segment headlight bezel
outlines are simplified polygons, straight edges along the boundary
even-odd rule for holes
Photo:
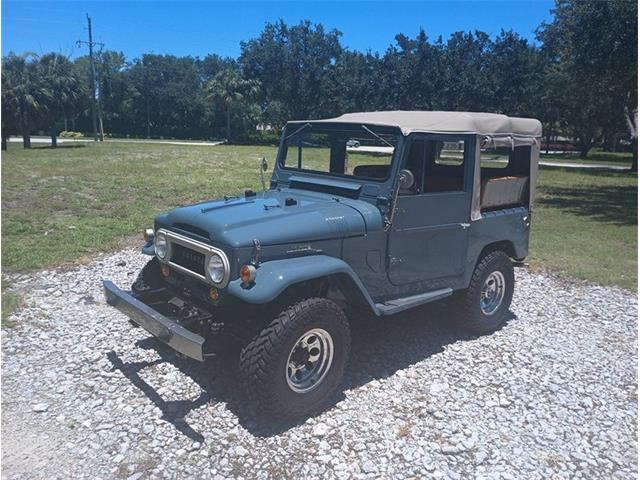
[[[205,271],[207,277],[213,284],[217,286],[223,283],[228,271],[226,265],[226,263],[221,255],[215,252],[211,252],[206,258]],[[212,261],[216,261],[220,264],[217,265],[218,275],[214,276],[211,270],[211,265]]]
[[[160,231],[155,233],[153,243],[154,241],[154,251],[156,255],[160,260],[165,261],[168,259],[169,248],[168,244],[168,240],[166,234]],[[164,241],[164,248],[163,253],[161,256],[158,244]]]

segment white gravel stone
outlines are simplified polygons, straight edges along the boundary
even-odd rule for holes
[[[331,427],[327,425],[321,423],[316,425],[315,425],[312,431],[312,435],[316,437],[322,437],[326,435],[331,429]]]
[[[214,358],[204,364],[180,358],[103,302],[101,280],[106,278],[127,289],[148,258],[131,249],[104,256],[85,266],[10,276],[15,288],[25,292],[25,306],[9,318],[16,326],[2,330],[2,477],[10,479],[89,478],[242,478],[247,479],[304,478],[313,480],[341,478],[539,479],[546,478],[637,478],[637,296],[619,289],[595,286],[543,273],[518,269],[511,321],[497,333],[475,338],[456,329],[445,302],[389,318],[376,318],[352,328],[353,346],[342,399],[334,406],[306,422],[266,433],[249,417],[239,390],[234,359]]]

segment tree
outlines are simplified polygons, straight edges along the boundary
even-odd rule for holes
[[[96,82],[99,102],[101,107],[103,124],[106,131],[123,133],[130,131],[130,127],[134,122],[130,106],[131,99],[134,94],[128,73],[128,66],[124,53],[108,50],[97,53],[95,61],[97,76]],[[84,67],[88,76],[89,74],[90,62],[84,62]]]
[[[339,41],[341,33],[336,30],[325,32],[323,25],[313,25],[308,20],[290,27],[280,20],[274,24],[268,23],[258,38],[241,43],[241,53],[239,61],[245,78],[257,79],[261,85],[259,102],[263,105],[276,101],[287,109],[287,119],[298,119],[313,118],[327,115],[321,100],[325,97],[326,78],[330,75],[343,50]]]
[[[510,115],[521,116],[535,116],[541,86],[538,79],[543,65],[542,58],[538,50],[515,32],[503,30],[497,38],[492,42],[488,58],[487,74],[490,81],[493,85],[493,98],[490,103],[496,111]]]
[[[36,65],[36,74],[39,80],[47,91],[47,103],[46,114],[41,116],[40,124],[45,128],[50,128],[52,147],[57,147],[57,136],[61,125],[66,124],[66,120],[75,114],[81,107],[86,97],[87,93],[76,73],[72,63],[68,58],[56,53],[50,53],[41,57]]]
[[[3,111],[8,113],[6,124],[3,114],[3,135],[17,133],[23,134],[23,148],[31,148],[30,136],[32,129],[38,124],[47,113],[51,98],[51,93],[37,72],[37,57],[33,54],[16,55],[12,52],[2,60],[2,97]]]
[[[203,79],[199,70],[199,61],[191,57],[179,57],[168,55],[146,54],[134,61],[127,72],[127,79],[132,87],[130,98],[130,105],[132,120],[128,133],[150,136],[165,136],[181,138],[202,138],[207,133],[206,116],[206,103]]]
[[[563,111],[566,122],[579,138],[581,156],[585,157],[592,145],[594,138],[602,132],[604,126],[624,124],[620,121],[626,117],[634,143],[634,165],[637,165],[637,126],[635,122],[637,106],[637,3],[624,0],[596,1],[586,1],[556,0],[553,23],[542,23],[537,36],[542,42],[547,56],[553,60],[548,66],[566,78],[566,84],[563,90],[565,106]]]
[[[494,103],[496,85],[492,81],[489,74],[490,68],[490,54],[492,47],[492,41],[485,32],[454,32],[446,43],[443,59],[445,67],[446,65],[444,86],[442,93],[444,100],[443,109],[450,110],[475,111],[495,111],[497,107]]]
[[[226,132],[228,142],[232,139],[231,121],[233,112],[240,113],[241,109],[246,113],[251,107],[252,101],[255,97],[259,88],[259,83],[255,80],[249,80],[243,79],[240,73],[234,69],[226,69],[218,72],[215,76],[206,86],[207,98],[217,104],[224,110],[226,119]],[[241,115],[243,122],[246,118],[246,115]]]
[[[439,109],[443,102],[442,92],[445,86],[446,67],[443,63],[444,48],[440,39],[434,44],[429,42],[425,31],[421,29],[415,39],[411,39],[403,34],[399,34],[395,37],[397,46],[388,48],[383,61],[385,65],[381,84],[382,88],[381,97],[389,96],[393,99],[391,105],[385,105],[385,108],[397,108],[407,110],[427,109]]]

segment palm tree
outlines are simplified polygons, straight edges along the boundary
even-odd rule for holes
[[[86,92],[74,69],[71,61],[62,55],[55,53],[50,53],[41,57],[38,63],[38,73],[49,93],[49,98],[46,121],[51,133],[52,147],[57,147],[58,122],[68,119],[80,107],[82,99]]]
[[[227,140],[232,139],[231,130],[231,118],[232,110],[237,107],[252,100],[258,92],[259,84],[258,80],[247,80],[243,78],[238,70],[232,69],[225,69],[218,72],[212,80],[206,86],[208,100],[212,100],[215,104],[219,104],[226,112],[226,120]]]
[[[2,60],[2,74],[3,136],[13,133],[21,133],[23,137],[23,148],[31,148],[30,136],[33,127],[47,114],[51,98],[51,94],[44,84],[37,71],[37,56],[30,53],[19,56],[11,53]],[[8,113],[7,124],[4,117],[4,112]]]

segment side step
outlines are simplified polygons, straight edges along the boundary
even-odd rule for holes
[[[411,308],[447,297],[453,294],[453,290],[450,288],[445,288],[407,297],[387,301],[383,303],[379,303],[375,305],[378,310],[380,315],[392,315]]]

